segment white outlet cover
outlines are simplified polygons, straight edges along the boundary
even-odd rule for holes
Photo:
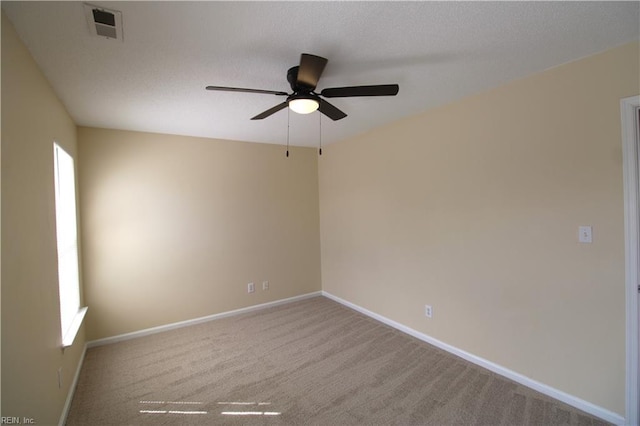
[[[425,316],[429,318],[432,318],[433,312],[432,306],[430,305],[425,305]]]
[[[580,226],[579,229],[579,242],[582,243],[592,243],[592,227],[590,226]]]

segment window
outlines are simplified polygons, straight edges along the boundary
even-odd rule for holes
[[[87,309],[80,307],[80,299],[77,232],[75,180],[74,165],[73,158],[54,142],[55,205],[56,209],[56,227],[58,262],[58,270],[60,305],[62,346],[66,347],[71,346],[79,329]]]

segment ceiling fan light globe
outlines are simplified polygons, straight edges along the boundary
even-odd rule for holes
[[[311,113],[315,111],[319,108],[319,104],[317,100],[311,99],[299,98],[301,99],[293,99],[289,101],[289,107],[295,112],[301,114],[307,114]]]

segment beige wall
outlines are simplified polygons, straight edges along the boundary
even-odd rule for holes
[[[495,363],[624,416],[625,306],[623,211],[620,99],[640,93],[637,42],[526,78],[327,147],[319,164],[323,290]],[[578,244],[578,226],[593,226],[593,244]],[[433,319],[424,317],[424,304],[433,305]]]
[[[87,338],[93,340],[304,294],[321,290],[317,156],[315,149],[295,148],[288,159],[282,146],[80,127],[78,131],[80,166],[80,194],[82,219],[85,296],[90,309],[87,315]],[[247,295],[248,282],[255,282],[257,292]],[[269,280],[270,290],[262,291],[263,280]]]
[[[2,288],[2,416],[32,417],[38,424],[58,424],[66,398],[84,346],[84,331],[82,327],[73,346],[62,352],[61,348],[55,227],[54,177],[53,168],[53,142],[55,138],[72,156],[76,151],[76,127],[32,59],[26,48],[19,40],[12,25],[2,12],[2,45],[1,72],[2,114],[1,159],[2,211]],[[57,370],[63,367],[63,387],[58,389]]]

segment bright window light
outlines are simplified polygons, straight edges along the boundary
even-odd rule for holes
[[[78,258],[76,202],[74,163],[73,158],[54,142],[54,166],[55,188],[56,225],[59,288],[61,323],[62,346],[67,347],[72,345],[87,309],[80,307],[80,296]]]

